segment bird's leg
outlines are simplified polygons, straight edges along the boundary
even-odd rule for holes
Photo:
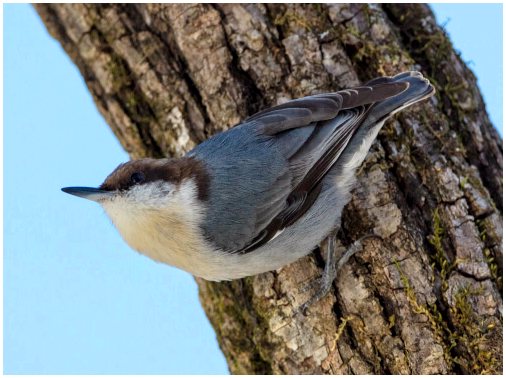
[[[312,281],[301,289],[302,292],[316,289],[316,291],[311,298],[300,307],[298,311],[306,314],[307,309],[312,305],[327,295],[331,288],[332,284],[335,279],[337,274],[336,265],[336,260],[337,258],[335,250],[335,233],[333,233],[327,237],[326,260],[324,271],[321,277]]]
[[[327,237],[326,264],[322,276],[306,285],[300,290],[303,292],[316,289],[316,292],[309,300],[299,307],[298,312],[305,314],[308,308],[328,294],[331,288],[333,283],[337,276],[337,272],[344,266],[353,255],[363,249],[362,243],[365,239],[373,237],[380,238],[380,236],[373,234],[366,235],[357,240],[350,246],[347,249],[341,257],[337,261],[337,254],[335,250],[335,234],[333,233]]]

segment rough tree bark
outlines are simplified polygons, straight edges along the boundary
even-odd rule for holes
[[[392,75],[407,69],[421,70],[438,89],[435,98],[403,112],[385,126],[360,172],[359,185],[345,211],[339,236],[341,247],[372,231],[382,236],[384,241],[372,240],[340,272],[332,293],[312,307],[307,317],[295,316],[293,310],[309,297],[298,288],[320,275],[323,260],[319,251],[283,269],[234,282],[212,283],[199,280],[200,298],[233,373],[494,373],[502,372],[502,141],[489,121],[475,79],[436,22],[428,6],[420,4],[234,5],[117,5],[40,5],[35,6],[47,27],[79,68],[101,113],[132,158],[179,156],[216,132],[227,129],[257,110],[293,98],[355,85],[379,75]]]

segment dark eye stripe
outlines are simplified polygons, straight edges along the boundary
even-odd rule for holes
[[[131,175],[130,179],[131,183],[135,185],[136,184],[142,183],[145,179],[145,175],[141,172],[135,172]]]

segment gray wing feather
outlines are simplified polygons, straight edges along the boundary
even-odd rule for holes
[[[203,228],[210,241],[222,249],[232,252],[247,252],[257,248],[272,238],[276,232],[298,220],[315,201],[319,193],[322,178],[335,163],[375,104],[400,94],[408,88],[409,84],[389,78],[381,78],[364,86],[338,92],[311,96],[288,102],[260,112],[250,117],[241,124],[208,140],[195,148],[189,155],[200,158],[210,172],[211,181],[208,208]]]

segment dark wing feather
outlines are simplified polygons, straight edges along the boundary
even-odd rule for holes
[[[336,117],[341,107],[341,97],[336,94],[329,94],[326,96],[318,96],[306,97],[298,100],[294,100],[256,114],[246,120],[245,123],[256,124],[257,131],[268,136],[275,135],[283,131],[306,126],[314,122],[328,120]]]
[[[295,154],[288,159],[288,163],[291,168],[292,178],[292,187],[285,200],[284,209],[276,215],[260,234],[254,239],[254,243],[246,246],[241,252],[249,252],[268,242],[280,231],[294,223],[303,216],[316,200],[321,190],[321,180],[336,161],[355,131],[359,127],[361,118],[365,110],[363,106],[358,110],[346,111],[333,122],[329,121],[325,124],[317,124],[311,135]]]
[[[274,113],[283,112],[287,117],[296,104],[310,110],[311,115],[307,114],[307,120],[318,121],[311,135],[295,154],[289,158],[290,167],[303,165],[307,169],[301,180],[296,180],[298,175],[294,174],[293,189],[287,197],[285,207],[282,212],[275,216],[269,225],[259,233],[255,239],[240,252],[249,252],[268,242],[280,231],[296,222],[314,204],[321,190],[321,180],[335,163],[358,127],[370,106],[376,102],[396,95],[407,89],[407,83],[379,83],[373,87],[369,86],[359,87],[330,94],[317,95],[294,101],[281,105],[272,109]],[[286,132],[286,123],[282,125],[271,124],[269,118],[267,118],[268,126],[263,125],[261,129],[268,133],[276,135],[279,130]],[[330,135],[325,134],[325,139],[318,138],[319,131],[333,121],[329,116],[334,115],[334,127]],[[270,117],[271,112],[267,110],[253,116],[249,119],[261,123],[264,117]],[[340,105],[341,109],[336,112],[336,107]]]
[[[236,127],[200,145],[190,154],[203,157],[215,176],[222,175],[210,186],[216,190],[209,205],[207,222],[203,227],[206,234],[220,248],[233,252],[246,253],[258,248],[273,238],[277,233],[300,219],[314,203],[320,192],[323,178],[335,163],[375,102],[397,95],[406,89],[407,85],[403,83],[379,82],[373,85],[360,87],[338,92],[315,95],[282,104],[255,114]],[[234,208],[239,202],[241,207],[239,212]],[[236,183],[230,180],[235,177]],[[243,200],[250,197],[250,201]]]
[[[409,84],[405,82],[387,82],[383,83],[378,83],[373,86],[366,86],[358,87],[337,92],[343,97],[342,109],[348,109],[375,103],[397,95],[404,91],[408,88]]]

